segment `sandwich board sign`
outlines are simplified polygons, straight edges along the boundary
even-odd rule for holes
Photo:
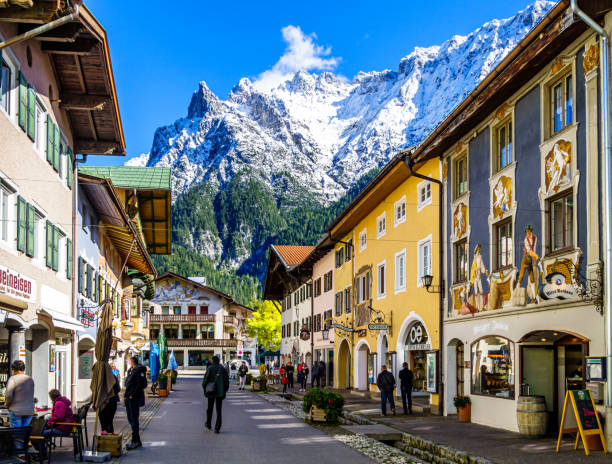
[[[601,424],[598,416],[596,407],[590,390],[568,390],[565,397],[563,411],[557,443],[556,452],[559,452],[563,433],[577,433],[574,450],[578,449],[579,440],[581,439],[583,444],[586,456],[590,453],[586,439],[587,436],[594,435],[599,435],[604,448],[604,452],[607,453],[606,443]]]

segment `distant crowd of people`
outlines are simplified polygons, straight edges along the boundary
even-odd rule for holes
[[[326,365],[324,361],[315,361],[311,368],[304,362],[300,362],[297,367],[297,383],[299,387],[299,391],[303,392],[307,390],[308,380],[310,375],[311,388],[324,386],[326,377]],[[294,389],[294,377],[296,369],[291,361],[289,361],[285,364],[280,364],[279,373],[283,387],[283,394],[290,390]],[[266,372],[270,373],[271,369]]]

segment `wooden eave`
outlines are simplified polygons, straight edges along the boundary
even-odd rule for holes
[[[49,55],[59,89],[59,96],[53,100],[67,113],[73,136],[73,149],[75,153],[103,155],[125,155],[125,141],[117,96],[106,31],[85,6],[81,5],[78,19],[32,39],[39,42],[42,50]],[[7,3],[0,1],[0,21],[17,22],[19,34],[66,15],[70,14],[73,10],[66,0],[34,0],[31,6],[19,0],[24,6],[16,6],[13,0]]]
[[[288,265],[272,245],[269,250],[262,295],[263,300],[280,300],[290,293],[294,291],[312,277],[312,263],[309,263],[302,268],[299,267],[308,259],[308,257],[301,263],[293,265]],[[309,257],[318,252],[316,248],[310,253]]]
[[[140,219],[142,226],[142,230],[148,249],[151,254],[171,254],[171,190],[144,190],[139,188],[137,191]]]
[[[441,156],[462,138],[469,133],[555,58],[562,51],[588,29],[585,23],[576,17],[569,25],[566,15],[571,13],[568,0],[561,0],[488,75],[431,133],[413,152],[411,156],[417,163]],[[583,0],[578,2],[580,7],[590,16],[600,21],[606,13],[612,9],[611,0]]]
[[[99,217],[105,232],[123,259],[129,254],[127,263],[129,268],[136,269],[146,274],[156,275],[155,267],[139,234],[134,225],[125,212],[110,180],[79,174],[78,178],[79,190],[83,191]]]

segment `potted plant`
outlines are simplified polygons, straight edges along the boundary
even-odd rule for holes
[[[252,390],[255,391],[265,391],[267,387],[267,381],[265,375],[261,375],[254,379],[253,379],[251,384],[252,386]]]
[[[307,413],[310,420],[316,422],[337,422],[342,413],[344,403],[344,399],[340,394],[333,392],[329,392],[327,389],[313,388],[303,397],[303,411]]]
[[[455,407],[456,407],[458,411],[459,421],[464,422],[471,422],[471,401],[469,396],[461,395],[454,397],[453,403]]]

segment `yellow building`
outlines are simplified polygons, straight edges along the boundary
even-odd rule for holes
[[[434,276],[434,283],[439,284],[440,269],[439,226],[439,183],[418,177],[418,175],[440,180],[441,175],[439,161],[433,160],[414,166],[412,175],[405,161],[409,158],[403,153],[395,156],[335,220],[327,230],[335,244],[334,314],[336,371],[334,387],[377,392],[376,378],[384,363],[396,378],[403,362],[407,362],[415,375],[415,388],[428,397],[433,411],[437,410],[440,378],[439,367],[440,294],[436,285],[427,288],[423,286],[423,276]]]

